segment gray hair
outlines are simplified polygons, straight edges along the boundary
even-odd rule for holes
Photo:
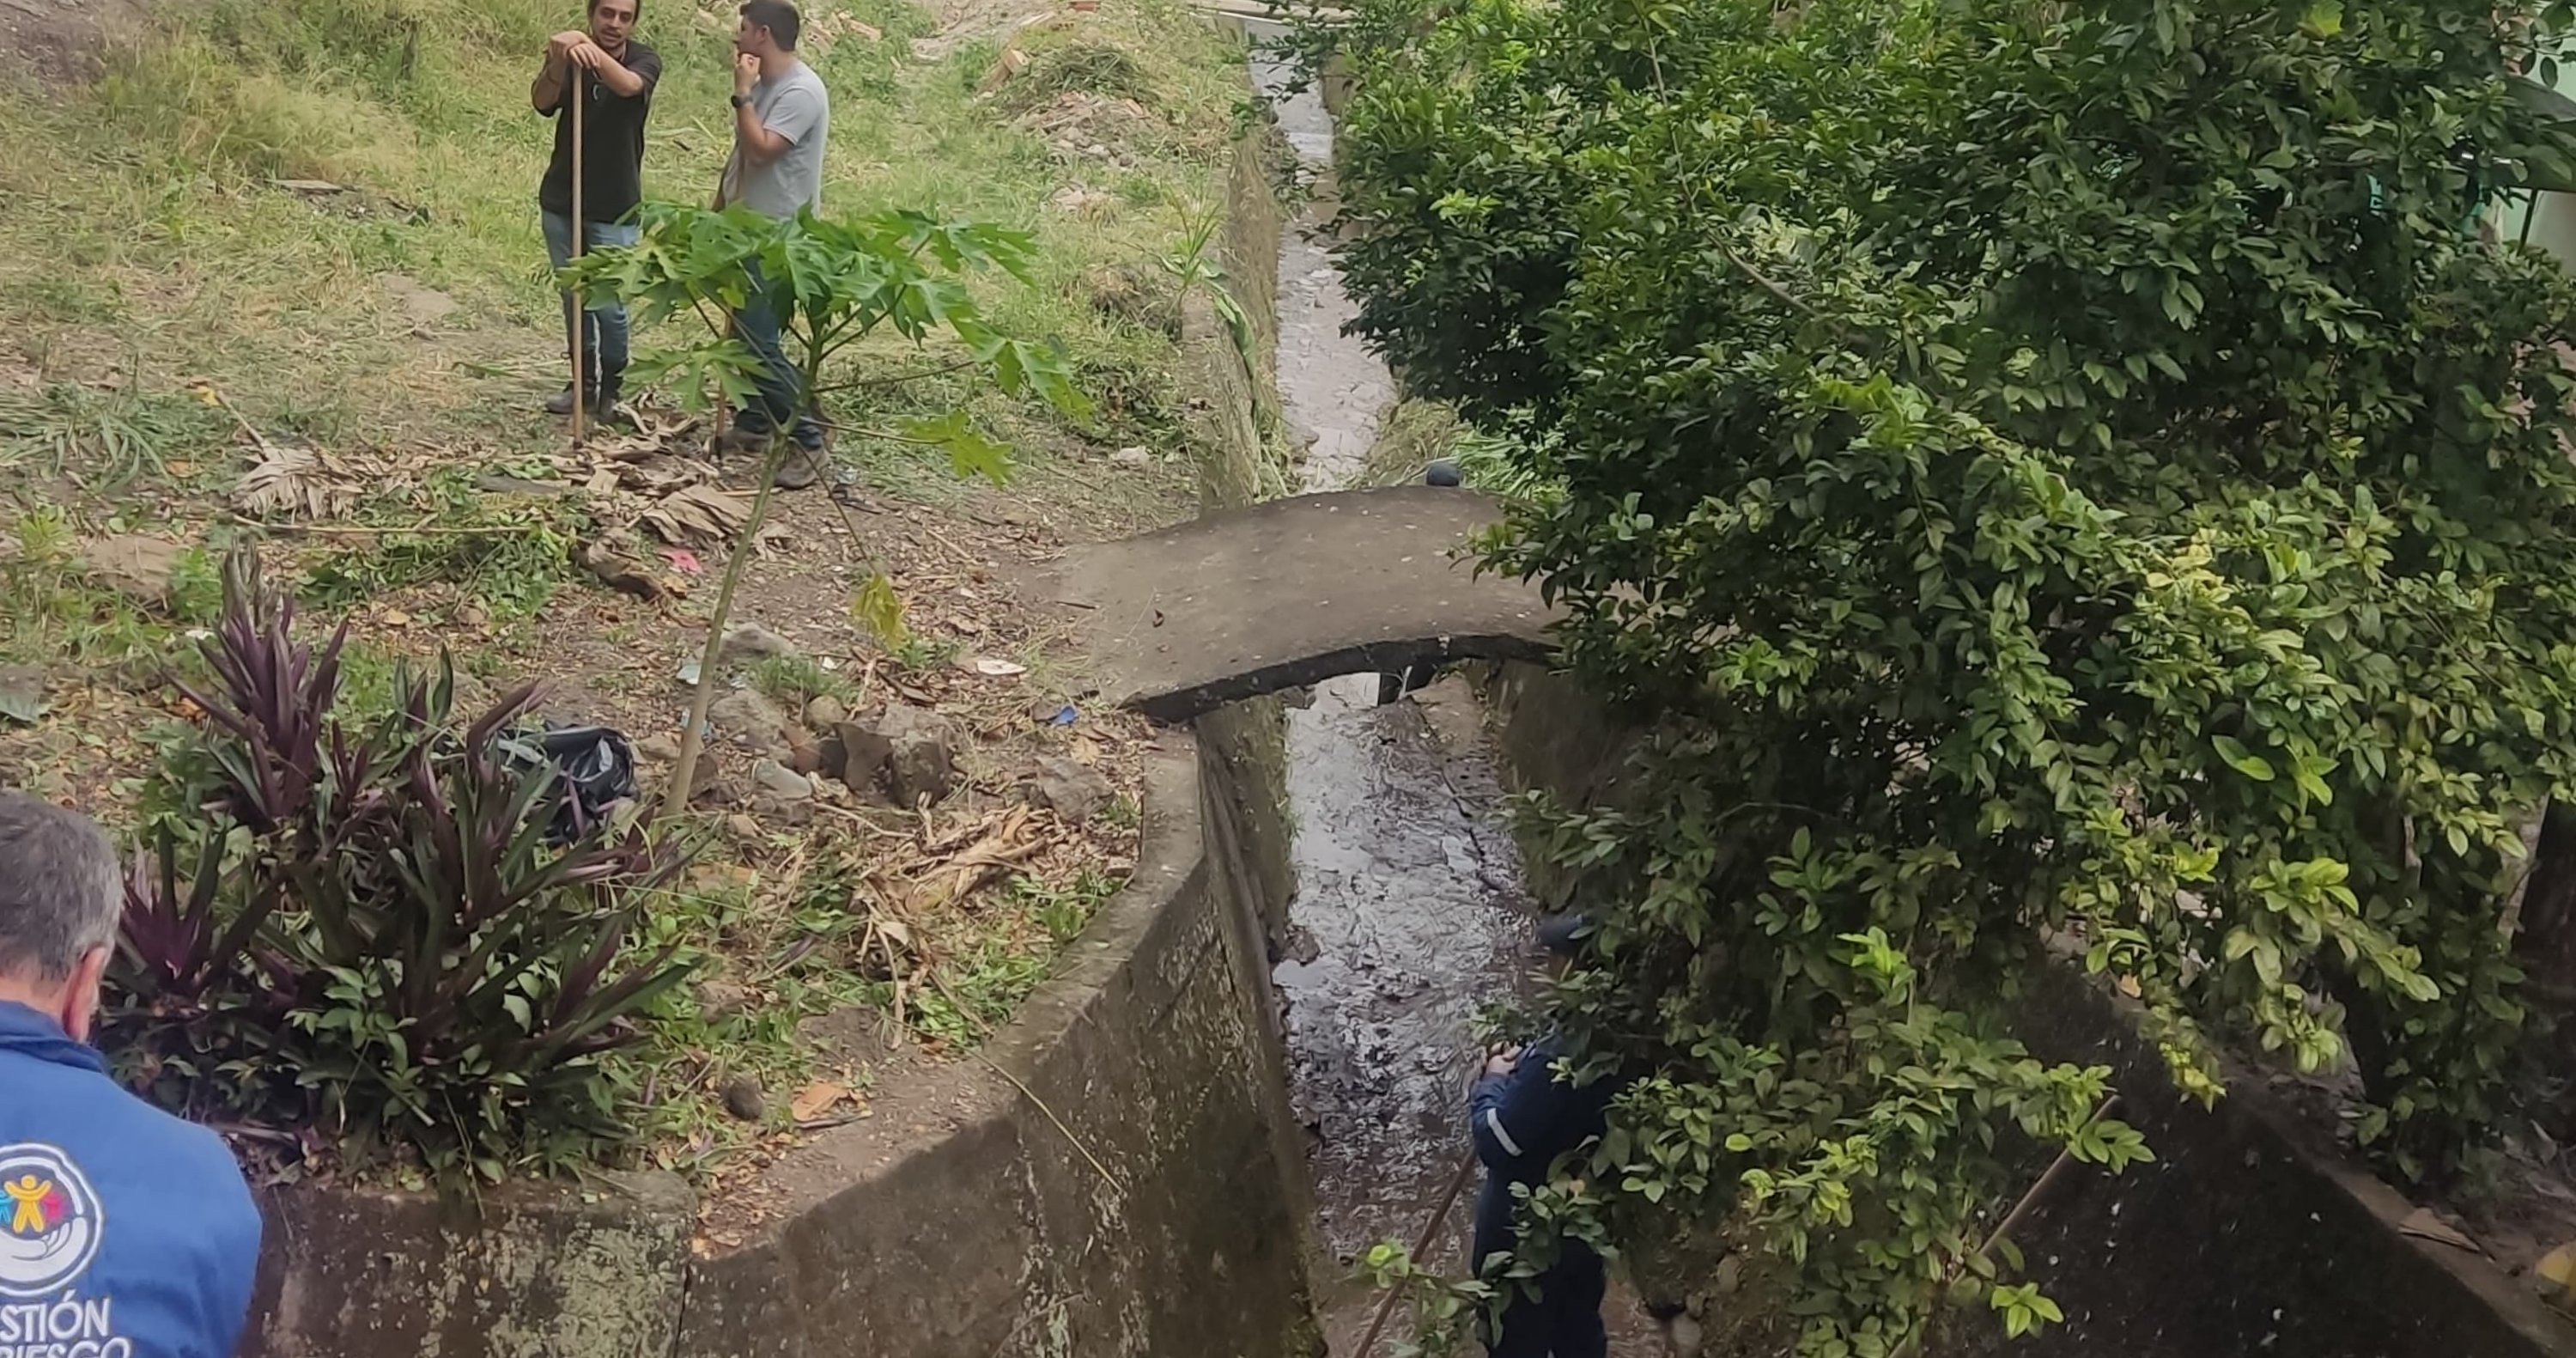
[[[51,982],[62,982],[89,951],[115,942],[121,916],[123,897],[117,852],[93,820],[23,793],[0,792],[0,974]]]

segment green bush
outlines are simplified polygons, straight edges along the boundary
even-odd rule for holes
[[[2568,156],[2568,131],[2521,112],[2505,72],[2545,64],[2566,12],[2414,0],[2117,0],[2105,5],[1470,0],[1366,15],[1341,170],[1359,325],[1415,387],[1484,419],[1527,408],[1527,469],[1562,493],[1519,503],[1493,561],[1539,578],[1567,611],[1566,653],[1585,680],[1659,724],[1636,812],[1542,815],[1601,922],[1595,959],[1559,996],[1591,1067],[1643,1072],[1580,1177],[1538,1204],[1574,1224],[1655,1206],[1732,1220],[1782,1275],[1801,1353],[1876,1356],[1904,1346],[1943,1297],[1972,1297],[2021,1329],[2052,1310],[1979,1251],[1978,1217],[2013,1190],[1994,1149],[2009,1134],[2115,1166],[2143,1153],[2134,1131],[2093,1117],[2106,1073],[2034,1060],[2007,1031],[2015,982],[2052,934],[2137,994],[2183,1088],[2217,1097],[2216,1026],[2313,1070],[2356,1059],[2368,1099],[2358,1136],[2402,1173],[2455,1173],[2493,1129],[2520,998],[2503,925],[2525,823],[2569,782],[2576,737],[2576,475],[2568,463],[2576,289],[2556,263],[2464,227],[2483,191]]]
[[[163,817],[156,844],[136,862],[103,1028],[128,1080],[173,1110],[283,1130],[332,1159],[421,1171],[446,1181],[581,1163],[624,1136],[616,1088],[599,1057],[639,1036],[633,1018],[684,976],[669,947],[640,958],[625,943],[641,900],[682,864],[634,831],[591,825],[558,847],[561,794],[550,767],[509,740],[535,689],[514,692],[460,731],[451,720],[452,678],[399,675],[393,711],[367,717],[339,709],[341,632],[318,649],[293,637],[293,605],[265,587],[246,553],[227,564],[224,617],[204,649],[217,685],[187,694],[206,713],[206,732],[166,756],[191,786],[162,798],[194,800],[205,812],[187,834]]]

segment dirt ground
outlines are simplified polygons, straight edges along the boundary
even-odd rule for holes
[[[0,65],[17,64],[48,80],[78,80],[95,74],[102,36],[133,25],[147,12],[143,0],[0,0]]]
[[[688,885],[736,903],[713,921],[690,1020],[644,1081],[653,1162],[727,1188],[705,1248],[756,1224],[769,1197],[751,1186],[765,1165],[822,1130],[882,1118],[886,1134],[929,1131],[944,1111],[914,1094],[951,1088],[979,1034],[1044,973],[1062,923],[1035,924],[1028,900],[1093,905],[1133,867],[1146,722],[1090,703],[1087,676],[1014,583],[1072,543],[1158,527],[1195,512],[1196,471],[1172,451],[1106,446],[1030,418],[1003,430],[1025,453],[1021,473],[1003,487],[959,481],[944,463],[881,444],[845,448],[827,485],[778,496],[731,611],[732,626],[756,625],[834,687],[853,715],[892,704],[934,712],[958,733],[956,790],[918,811],[819,776],[808,799],[764,793],[754,770],[765,754],[720,731],[708,744],[693,807],[714,837]],[[234,482],[279,447],[311,446],[257,410],[246,420],[208,383],[200,417],[237,424],[211,447],[107,495],[6,467],[0,497],[60,517],[75,545],[135,534],[183,548],[251,537],[274,579],[309,581],[362,544],[468,542],[584,524],[564,554],[605,545],[630,568],[625,589],[556,558],[546,569],[567,576],[525,617],[494,604],[491,578],[345,590],[352,641],[375,662],[454,656],[463,713],[532,678],[545,681],[539,716],[620,729],[636,746],[644,799],[663,791],[728,550],[724,534],[657,531],[648,518],[672,489],[726,495],[739,510],[757,489],[750,459],[713,454],[708,423],[640,402],[643,430],[572,443],[537,407],[561,380],[553,334],[496,318],[487,298],[380,273],[370,303],[401,370],[441,384],[439,411],[465,392],[479,424],[460,428],[393,403],[382,434],[325,448],[311,477],[323,511],[247,512]],[[0,785],[27,787],[114,820],[154,758],[151,731],[193,714],[160,679],[161,660],[194,642],[167,610],[148,602],[77,621],[83,637],[118,628],[147,635],[146,648],[101,668],[72,659],[68,641],[43,666],[44,719],[0,724]],[[0,61],[64,83],[93,75],[103,40],[144,13],[140,0],[0,0]],[[0,398],[71,386],[102,394],[200,390],[101,330],[25,348],[0,335]],[[474,486],[473,519],[449,539],[429,512],[397,532],[351,508],[430,489],[461,474]],[[1042,756],[1093,770],[1110,792],[1103,809],[1076,824],[1031,800]],[[984,0],[938,15],[949,44],[1006,33],[1053,5]],[[903,603],[910,645],[895,649],[852,618],[853,594],[880,571]],[[342,190],[301,206],[401,222],[402,206]],[[766,1081],[762,1120],[726,1116],[724,1095],[753,1074]],[[758,1050],[783,1012],[797,1039],[792,1052]],[[747,666],[725,666],[718,697],[750,686]],[[0,573],[25,564],[0,520]],[[211,252],[190,267],[221,271]]]

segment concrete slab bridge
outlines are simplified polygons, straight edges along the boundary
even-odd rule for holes
[[[1076,549],[1058,565],[1051,596],[1071,613],[1078,644],[1097,666],[1102,699],[1166,722],[1184,722],[1232,701],[1355,672],[1394,673],[1411,665],[1472,658],[1545,660],[1552,652],[1545,633],[1558,614],[1528,582],[1474,569],[1469,539],[1502,517],[1498,501],[1464,489],[1412,486],[1305,495],[1215,512],[1160,532]]]

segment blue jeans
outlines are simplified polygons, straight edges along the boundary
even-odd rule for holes
[[[624,373],[630,359],[630,328],[627,310],[620,300],[593,304],[585,313],[582,340],[586,391],[597,394],[605,381],[613,381]],[[568,265],[573,255],[572,221],[568,215],[544,210],[541,217],[550,262],[557,271]],[[640,238],[640,227],[634,223],[588,222],[584,231],[589,249],[632,247]],[[560,292],[568,349],[571,344],[574,304],[571,292]]]
[[[810,452],[824,445],[824,432],[803,397],[801,373],[784,352],[782,338],[782,311],[787,301],[766,285],[756,265],[750,269],[751,292],[746,305],[732,315],[734,334],[760,359],[760,372],[755,376],[756,402],[735,413],[734,427],[748,434],[765,435],[785,424],[796,444]]]

